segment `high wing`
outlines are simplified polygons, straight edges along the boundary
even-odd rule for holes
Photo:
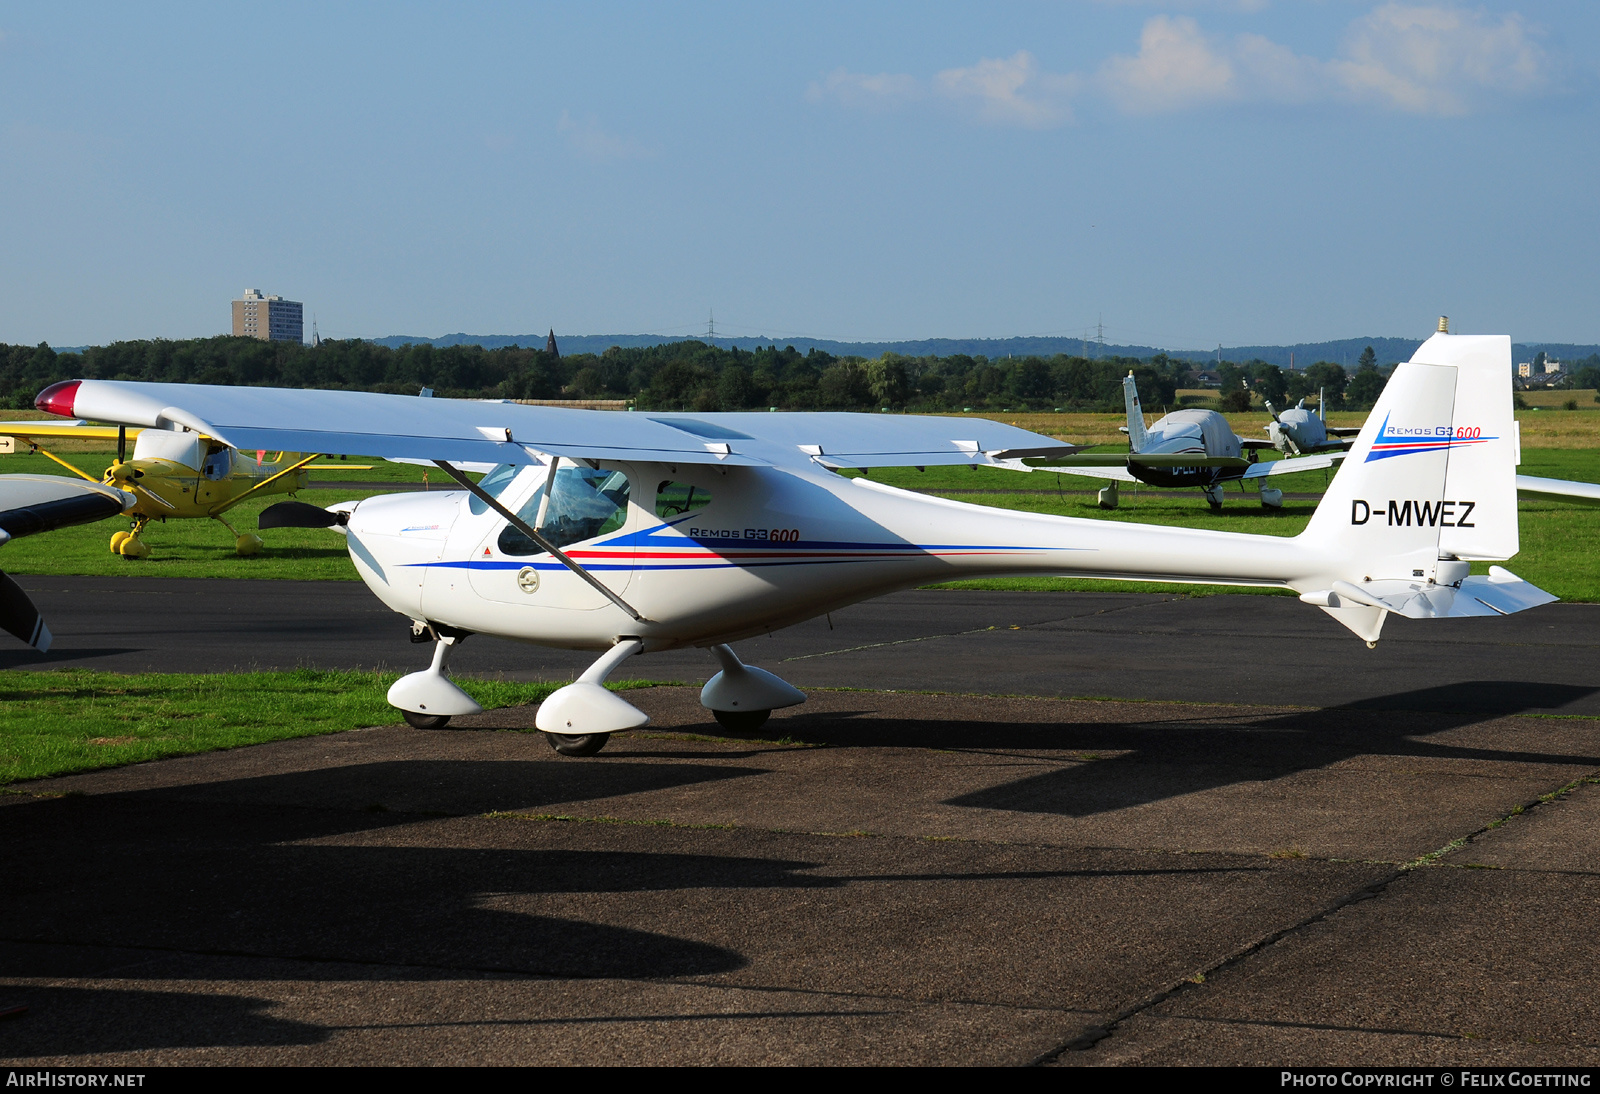
[[[1516,479],[1516,486],[1519,497],[1540,500],[1555,500],[1588,505],[1600,505],[1600,484],[1518,475]]]
[[[38,408],[66,416],[160,428],[190,428],[237,448],[416,458],[464,463],[540,464],[548,454],[579,459],[744,465],[818,463],[831,467],[881,467],[995,463],[1014,454],[1071,453],[1075,447],[1029,431],[983,419],[837,413],[618,413],[476,400],[428,399],[379,393],[86,380],[55,384],[38,395]]]
[[[1347,452],[1335,452],[1305,456],[1293,457],[1254,464],[1243,473],[1243,478],[1250,479],[1322,469],[1334,466],[1346,456]]]

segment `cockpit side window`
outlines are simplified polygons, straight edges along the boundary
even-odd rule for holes
[[[621,528],[626,522],[630,483],[625,473],[562,465],[556,472],[550,487],[548,501],[543,485],[523,506],[517,515],[558,548],[604,535]],[[510,555],[528,555],[541,553],[542,549],[517,528],[508,524],[497,539],[500,552]]]
[[[492,497],[498,498],[500,494],[512,481],[521,469],[520,465],[502,464],[496,466],[479,480],[478,485]],[[488,505],[474,494],[469,501],[470,512],[474,515],[480,515],[487,511]]]
[[[667,480],[658,484],[655,507],[657,517],[666,520],[700,509],[710,502],[712,496],[704,488]]]
[[[217,481],[227,478],[232,469],[232,458],[233,450],[225,446],[213,445],[208,452],[202,465],[202,473],[207,480]]]

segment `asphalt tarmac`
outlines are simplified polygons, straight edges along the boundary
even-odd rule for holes
[[[1600,1056],[1600,1001],[1588,975],[1600,902],[1600,728],[1593,681],[1600,608],[1555,605],[1506,619],[1390,625],[1376,651],[1293,599],[922,592],[900,594],[739,647],[748,658],[813,691],[806,705],[777,713],[759,737],[727,737],[684,686],[629,692],[655,721],[588,760],[558,758],[528,727],[531,709],[497,710],[430,733],[395,725],[21,784],[0,795],[0,1002],[30,1009],[0,1026],[0,1058],[31,1064],[429,1063],[1594,1064]],[[422,664],[400,621],[353,585],[23,578],[60,637],[51,657],[2,663],[223,672],[252,666]],[[459,662],[471,672],[565,679],[583,658],[474,637]],[[695,651],[636,660],[637,676],[700,682],[713,666]]]
[[[1158,594],[1017,593],[949,590],[907,592],[879,598],[736,646],[743,659],[776,672],[797,686],[1318,706],[1365,704],[1393,708],[1526,710],[1600,716],[1600,605],[1556,604],[1505,618],[1417,621],[1390,616],[1378,647],[1371,650],[1320,610],[1288,597],[1245,595],[1187,597]],[[124,672],[230,672],[301,667],[414,669],[426,666],[432,648],[409,642],[409,620],[387,609],[359,583],[19,576],[17,580],[40,607],[56,639],[47,656],[12,644],[0,651],[0,668],[74,666]],[[593,656],[474,635],[452,657],[452,672],[523,680],[571,680]],[[706,652],[693,649],[636,657],[612,677],[702,684],[718,667]]]

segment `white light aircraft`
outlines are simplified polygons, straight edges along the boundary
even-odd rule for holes
[[[1360,431],[1359,427],[1330,427],[1326,424],[1320,395],[1318,411],[1314,413],[1305,406],[1305,398],[1300,399],[1296,406],[1279,413],[1268,400],[1264,405],[1274,420],[1265,428],[1272,446],[1287,455],[1299,456],[1328,451],[1346,452]]]
[[[1238,438],[1222,413],[1204,409],[1186,409],[1170,412],[1146,428],[1135,379],[1131,371],[1123,382],[1127,424],[1121,430],[1129,435],[1129,453],[1070,453],[1045,461],[1030,461],[1034,466],[1062,473],[1113,480],[1099,495],[1099,506],[1110,510],[1119,504],[1117,482],[1141,482],[1161,488],[1199,487],[1213,510],[1222,508],[1224,484],[1236,481],[1260,481],[1259,499],[1262,507],[1277,508],[1282,506],[1282,491],[1265,485],[1266,477],[1331,467],[1344,453],[1255,462],[1255,450],[1273,447],[1271,442]]]
[[[706,647],[721,664],[700,699],[726,726],[747,729],[806,696],[771,673],[742,663],[729,644],[894,590],[966,576],[1033,574],[1275,587],[1294,591],[1373,646],[1389,612],[1419,619],[1507,614],[1556,599],[1500,568],[1469,577],[1472,561],[1509,559],[1518,549],[1509,338],[1439,335],[1399,368],[1303,535],[1287,538],[1038,515],[959,503],[834,474],[835,468],[1050,462],[1072,451],[1039,435],[993,422],[931,417],[790,413],[615,413],[363,393],[88,381],[55,393],[54,403],[79,416],[158,428],[193,429],[237,446],[431,459],[463,486],[457,491],[380,496],[323,509],[293,501],[273,507],[281,523],[329,526],[345,535],[357,570],[378,597],[436,643],[432,665],[395,683],[388,697],[415,724],[437,724],[480,707],[445,674],[453,646],[473,632],[600,653],[590,669],[541,704],[535,722],[559,753],[592,754],[613,733],[647,724],[647,716],[601,685],[618,665],[635,654],[692,646]],[[475,484],[449,462],[496,462],[496,469]]]

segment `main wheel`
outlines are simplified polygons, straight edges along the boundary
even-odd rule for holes
[[[610,733],[599,733],[583,735],[571,735],[551,733],[543,734],[551,748],[561,755],[577,757],[591,756],[601,751],[609,740]]]
[[[761,728],[770,716],[771,710],[743,711],[729,711],[713,710],[713,715],[724,728],[735,733],[751,733]]]
[[[451,715],[430,715],[418,712],[408,711],[401,711],[405,722],[414,728],[428,730],[444,728],[450,721]]]
[[[121,544],[129,538],[131,534],[128,530],[121,530],[112,534],[110,541],[110,551],[114,554],[120,554],[120,550]]]

